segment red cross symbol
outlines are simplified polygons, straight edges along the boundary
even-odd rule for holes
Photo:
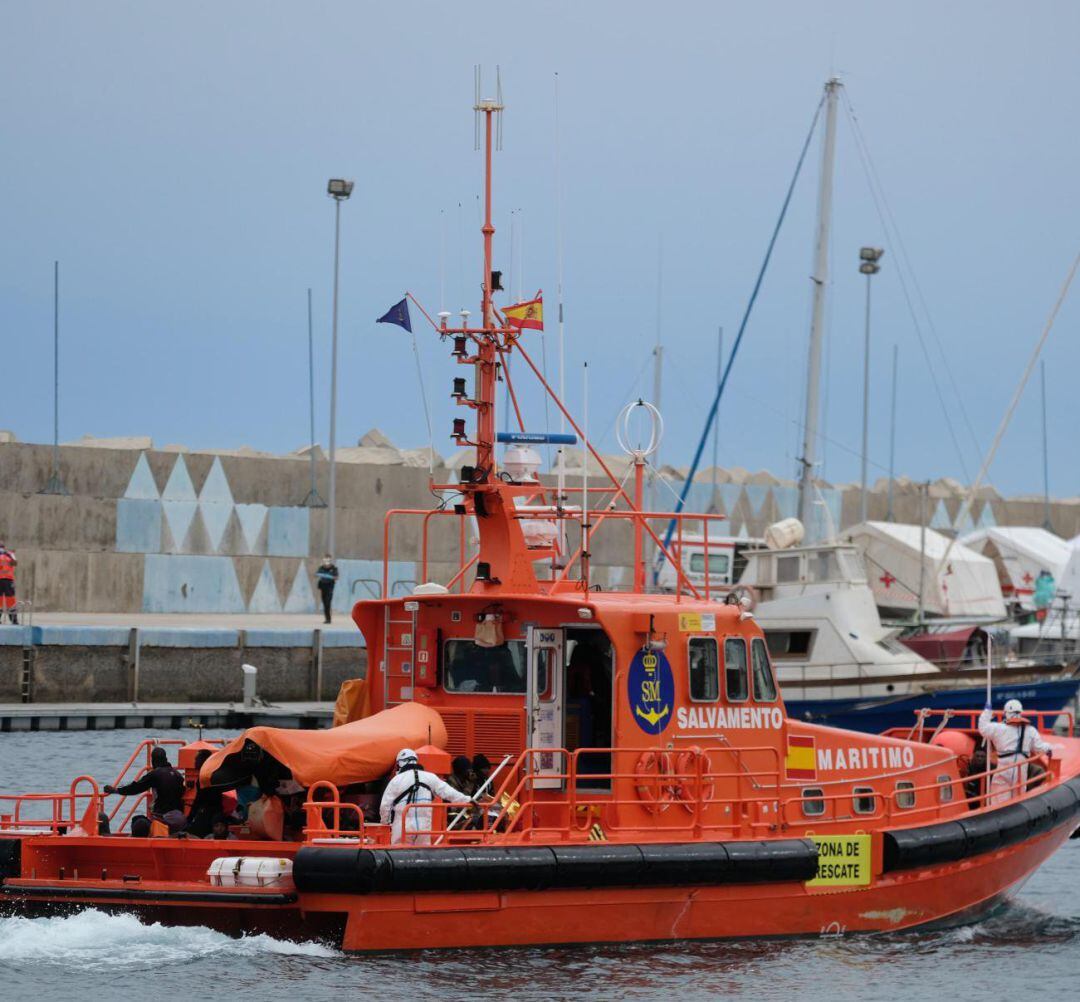
[[[883,576],[879,579],[884,585],[887,590],[896,580],[887,570]]]
[[[1025,585],[1029,585],[1033,582],[1033,578],[1029,571],[1025,573],[1022,579]]]

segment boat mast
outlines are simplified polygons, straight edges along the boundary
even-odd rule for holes
[[[814,284],[813,303],[808,362],[808,379],[800,482],[799,517],[810,534],[810,518],[813,506],[813,481],[818,427],[822,348],[824,329],[826,288],[828,276],[829,234],[830,229],[835,148],[836,113],[840,82],[837,78],[830,78],[825,85],[826,117],[821,166],[814,269],[812,280]]]

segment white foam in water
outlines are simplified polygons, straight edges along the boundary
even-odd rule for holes
[[[82,970],[129,968],[178,964],[216,956],[293,955],[320,958],[340,956],[337,952],[319,944],[285,942],[262,934],[235,939],[205,927],[176,927],[142,923],[132,915],[109,915],[93,909],[69,916],[49,918],[10,917],[0,920],[0,964],[47,964],[77,967]]]

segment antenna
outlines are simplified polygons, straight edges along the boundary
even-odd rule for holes
[[[503,147],[503,131],[502,116],[503,98],[501,84],[501,69],[498,64],[496,67],[496,100],[498,108],[496,115],[496,143],[495,147],[497,151],[502,151]]]
[[[474,151],[480,151],[481,119],[480,111],[482,82],[481,66],[477,63],[474,67]]]
[[[496,94],[494,99],[483,97],[481,65],[477,64],[474,68],[474,148],[478,152],[481,148],[481,114],[490,110],[494,115],[494,148],[497,152],[503,149],[503,131],[502,122],[503,100],[501,82],[501,68],[496,66]]]

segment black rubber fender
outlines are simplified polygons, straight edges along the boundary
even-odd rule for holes
[[[555,856],[549,846],[522,846],[518,847],[481,846],[462,849],[467,865],[467,887],[476,890],[501,890],[505,889],[544,890],[551,886],[555,879],[557,867]]]
[[[902,829],[885,833],[883,843],[883,858],[885,871],[961,860],[967,853],[968,842],[966,830],[956,821],[949,821],[915,829]]]
[[[589,845],[556,845],[551,847],[556,863],[556,886],[565,888],[590,887],[635,886],[640,884],[645,867],[641,847],[635,844],[615,844],[606,842]]]
[[[731,864],[729,882],[746,883],[782,881],[803,881],[812,879],[817,875],[818,851],[816,843],[808,839],[765,840],[754,842],[734,842],[726,844]]]
[[[732,870],[731,856],[725,844],[716,842],[692,843],[664,845],[641,844],[640,851],[644,866],[641,883],[653,886],[665,885],[718,884],[729,882]]]
[[[600,843],[586,845],[437,847],[393,850],[340,847],[300,847],[294,860],[293,879],[298,890],[309,893],[396,893],[540,890],[551,888],[712,885],[726,883],[781,882],[809,880],[817,874],[817,846],[810,838],[745,842],[715,842],[637,845]]]
[[[988,852],[1020,842],[1065,824],[1075,824],[1073,820],[1080,811],[1080,776],[1023,801],[1009,803],[990,811],[957,818],[953,821],[917,828],[884,832],[884,870],[889,871],[953,861]],[[962,851],[960,840],[951,825],[957,825],[963,832]]]
[[[391,886],[386,889],[398,892],[424,892],[459,891],[468,888],[468,865],[464,849],[446,846],[446,848],[419,848],[395,850],[387,853],[392,863]]]

